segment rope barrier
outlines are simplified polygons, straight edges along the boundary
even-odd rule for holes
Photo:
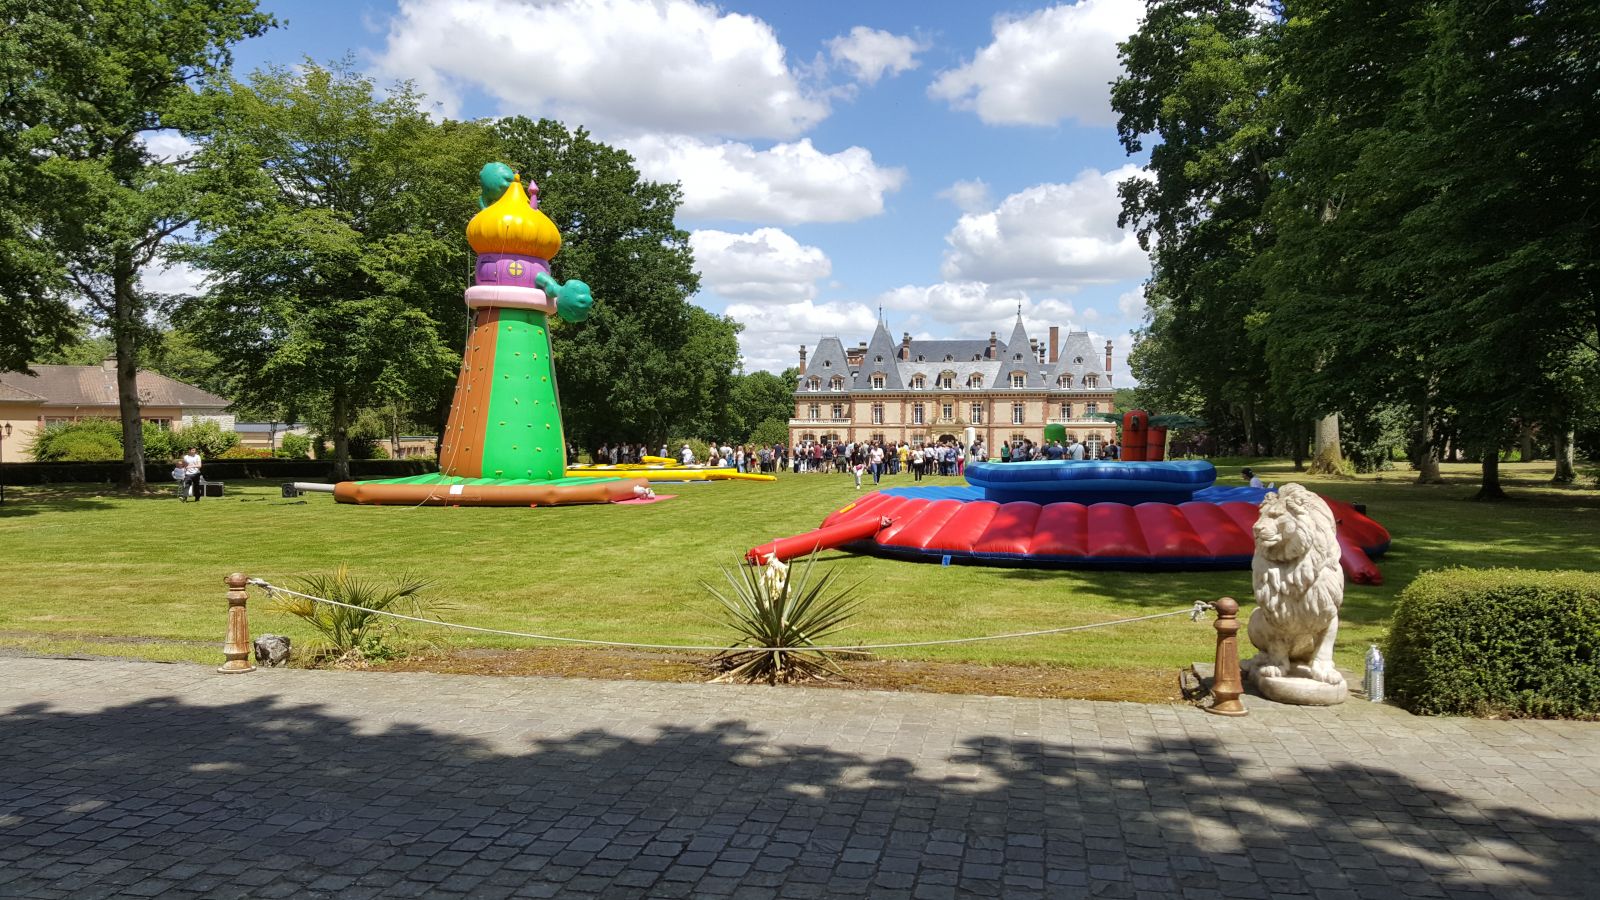
[[[476,632],[546,641],[634,649],[721,652],[731,649],[761,651],[806,651],[856,653],[878,650],[951,645],[1068,633],[1189,614],[1191,622],[1197,621],[1204,612],[1213,608],[1211,603],[1197,600],[1189,607],[1174,611],[1083,625],[973,637],[925,641],[846,646],[746,647],[740,645],[714,646],[639,643],[567,637],[497,629],[455,623],[364,607],[307,594],[278,586],[262,579],[252,578],[249,583],[266,591],[270,596],[281,594],[401,620]]]

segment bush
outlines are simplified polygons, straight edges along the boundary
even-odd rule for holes
[[[36,435],[28,451],[34,462],[92,462],[121,460],[123,452],[120,421],[115,419],[90,418],[74,422],[51,423]]]
[[[683,445],[688,444],[694,454],[695,462],[704,464],[709,457],[709,445],[704,441],[697,439],[686,439],[676,438],[668,441],[668,454],[671,458],[681,461],[681,454]]]
[[[1387,688],[1398,704],[1414,713],[1495,716],[1600,718],[1600,574],[1587,572],[1459,568],[1426,573],[1408,585],[1399,597],[1388,643]]]
[[[309,435],[296,433],[285,433],[282,438],[275,455],[281,458],[301,460],[310,458],[312,442]]]
[[[430,582],[402,573],[381,582],[353,576],[343,564],[335,572],[299,578],[301,593],[341,602],[350,606],[336,606],[286,594],[276,596],[275,608],[298,617],[316,629],[320,637],[310,656],[341,662],[383,662],[405,655],[397,643],[402,621],[377,614],[384,611],[428,618],[446,606],[420,597]]]
[[[222,459],[260,459],[273,458],[273,454],[267,450],[242,446],[231,447],[215,458]]]
[[[172,446],[177,453],[181,454],[191,447],[198,447],[203,458],[208,459],[222,458],[227,451],[239,444],[239,435],[231,431],[224,431],[215,421],[201,421],[172,433]]]
[[[172,441],[172,432],[152,422],[144,422],[142,428],[144,459],[148,462],[161,462],[178,459],[182,452],[174,447]]]

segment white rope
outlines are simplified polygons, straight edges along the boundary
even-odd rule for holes
[[[638,649],[720,652],[730,650],[779,651],[856,652],[960,644],[1067,633],[1188,614],[1195,622],[1203,612],[1214,607],[1206,601],[1195,601],[1191,607],[1174,611],[1084,625],[974,637],[925,641],[846,646],[746,647],[741,645],[713,646],[639,643],[565,637],[497,629],[461,624],[368,608],[303,593],[271,584],[265,580],[252,578],[248,582],[267,591],[269,595],[283,594],[372,614],[403,620],[476,632],[546,641]]]

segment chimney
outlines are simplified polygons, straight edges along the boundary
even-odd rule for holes
[[[986,358],[993,359],[997,357],[997,332],[991,331],[988,348],[986,352]]]
[[[900,351],[900,360],[910,360],[910,349],[911,335],[904,331]]]
[[[1052,364],[1056,363],[1058,359],[1059,349],[1059,326],[1050,326],[1049,331],[1049,351],[1048,362]]]
[[[1107,340],[1105,346],[1105,370],[1109,376],[1112,371],[1112,352],[1113,344],[1111,340]]]
[[[802,377],[806,371],[806,367],[807,351],[805,345],[801,345],[799,351],[799,373]]]

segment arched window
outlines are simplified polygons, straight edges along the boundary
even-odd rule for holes
[[[939,375],[938,384],[941,389],[952,389],[955,378],[955,373],[951,371],[946,370]]]
[[[926,380],[924,376],[920,374],[918,374],[912,377],[911,384],[912,389],[917,390],[925,389],[926,385]]]
[[[1072,385],[1072,379],[1070,374],[1065,374],[1065,373],[1058,377],[1057,382],[1058,388],[1065,389],[1070,389]]]
[[[883,373],[874,373],[870,379],[871,388],[875,390],[880,390],[884,388],[886,383],[885,377]]]
[[[807,385],[808,389],[812,391],[820,391],[822,383],[820,377],[813,376],[809,378]]]
[[[981,389],[983,386],[983,375],[974,372],[969,378],[967,384],[970,389]]]
[[[925,405],[919,402],[912,405],[912,424],[917,425],[921,425],[925,424]]]
[[[801,441],[805,442],[814,443],[816,440],[815,434],[807,432],[801,435]]]
[[[884,404],[880,402],[874,402],[871,408],[871,418],[872,424],[879,425],[884,424]]]
[[[842,376],[835,375],[830,382],[830,390],[837,391],[843,390],[844,386],[844,381]]]
[[[1026,374],[1022,372],[1013,372],[1010,376],[1010,384],[1012,388],[1017,389],[1026,387]]]
[[[1087,374],[1084,379],[1084,387],[1090,389],[1097,388],[1098,384],[1098,379],[1096,375],[1092,374]]]

